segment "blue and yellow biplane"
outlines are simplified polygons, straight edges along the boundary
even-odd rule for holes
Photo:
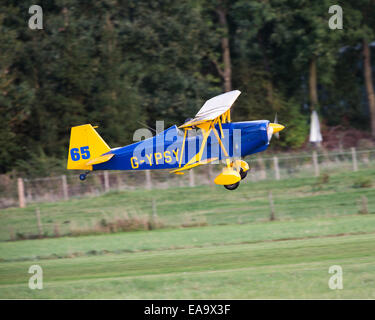
[[[282,125],[265,120],[238,122],[231,122],[230,109],[241,92],[235,90],[217,96],[205,102],[205,103],[193,119],[189,119],[182,125],[178,127],[175,125],[160,133],[150,138],[122,147],[111,149],[91,124],[88,124],[72,127],[71,131],[67,169],[74,170],[86,170],[80,176],[80,180],[85,180],[87,175],[90,171],[103,170],[142,170],[169,169],[171,173],[180,174],[195,167],[207,164],[222,162],[224,167],[220,174],[215,178],[214,182],[230,190],[234,190],[238,187],[241,180],[245,178],[250,168],[248,164],[240,158],[266,150],[271,140],[272,135],[284,129]]]

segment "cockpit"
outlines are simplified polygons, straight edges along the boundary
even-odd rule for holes
[[[196,129],[191,129],[187,130],[187,137],[193,137],[202,135],[202,130],[199,128],[194,128]],[[177,128],[177,132],[178,136],[184,137],[185,131],[183,129]]]

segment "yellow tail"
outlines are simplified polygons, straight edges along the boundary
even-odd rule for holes
[[[71,132],[69,150],[68,158],[67,169],[76,170],[92,170],[92,165],[103,162],[108,161],[113,155],[102,156],[103,153],[110,151],[110,147],[106,143],[99,135],[91,124],[87,124],[83,125],[77,126],[71,128]]]

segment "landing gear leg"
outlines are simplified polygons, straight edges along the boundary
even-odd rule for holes
[[[241,180],[245,179],[248,173],[249,170],[250,172],[250,168],[246,162],[242,160],[236,160],[231,163],[231,166],[237,170],[241,177]]]

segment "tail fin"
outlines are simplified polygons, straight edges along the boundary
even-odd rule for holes
[[[71,128],[71,132],[69,150],[68,158],[67,169],[92,170],[92,164],[108,161],[112,155],[101,157],[102,154],[110,151],[110,147],[106,143],[99,135],[91,124],[87,124],[83,125],[77,126]]]

